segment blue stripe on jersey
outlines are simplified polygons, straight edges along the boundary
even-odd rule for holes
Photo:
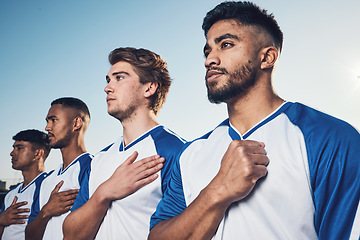
[[[34,192],[32,205],[31,208],[31,212],[28,219],[28,223],[29,223],[37,216],[38,212],[38,210],[36,214],[32,212],[34,211],[32,210],[39,209],[39,196],[41,185],[44,179],[50,175],[55,171],[53,170],[48,173],[44,173],[36,179],[35,183],[36,187]]]
[[[89,167],[84,171],[82,175],[82,179],[80,183],[80,187],[79,192],[73,205],[70,210],[73,211],[79,208],[87,202],[89,198],[89,180],[91,169],[91,164],[89,164]]]
[[[164,195],[157,207],[155,212],[151,217],[150,225],[150,229],[160,222],[165,219],[169,219],[179,214],[185,210],[186,206],[185,198],[183,190],[182,180],[179,160],[181,155],[186,149],[190,145],[194,142],[202,139],[206,139],[211,135],[212,131],[199,138],[185,144],[181,152],[179,152],[174,162],[170,177],[168,181],[167,187],[163,194]],[[220,126],[226,124],[226,120],[219,125]]]
[[[112,147],[114,143],[111,144],[100,151],[101,152],[105,152],[109,149],[111,148],[111,145]]]
[[[303,133],[307,151],[310,174],[311,185],[313,192],[314,202],[316,211],[315,216],[315,227],[320,239],[348,239],[360,198],[360,155],[360,135],[354,128],[347,123],[343,121],[298,103],[294,103],[291,107],[285,110],[285,113],[293,124],[297,125]]]
[[[78,175],[78,181],[80,186],[79,193],[76,198],[76,200],[70,210],[73,211],[83,205],[89,198],[89,185],[88,185],[91,166],[91,162],[93,158],[92,154],[87,153],[85,154],[84,154],[79,158],[76,160],[79,162],[80,168]],[[102,150],[103,151],[107,151],[112,145],[111,143],[111,145]]]
[[[172,169],[174,163],[178,154],[181,150],[184,145],[185,141],[174,133],[167,129],[162,126],[160,126],[150,131],[148,135],[151,135],[155,145],[156,149],[158,155],[165,158],[165,160],[162,170],[161,168],[162,190],[163,194],[167,186],[168,182],[170,178],[170,172]]]

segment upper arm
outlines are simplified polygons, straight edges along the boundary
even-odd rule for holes
[[[80,187],[79,192],[73,205],[70,210],[73,211],[79,208],[85,204],[89,199],[89,183],[90,171],[91,171],[89,166],[84,172],[80,183]]]
[[[164,193],[163,197],[159,203],[155,212],[151,217],[150,228],[154,227],[158,223],[164,220],[169,219],[183,212],[186,207],[182,184],[181,174],[180,170],[179,161],[178,159],[174,164],[169,182],[167,187]]]
[[[321,140],[317,138],[318,141],[309,145],[309,160],[311,181],[314,195],[315,213],[315,227],[320,239],[335,239],[348,238],[352,230],[356,212],[359,204],[360,194],[360,135],[355,129],[345,126],[341,131],[341,133],[329,134],[331,136],[324,136]]]

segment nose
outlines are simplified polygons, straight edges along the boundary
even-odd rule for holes
[[[105,87],[104,90],[107,94],[111,92],[113,92],[113,88],[111,83],[112,83],[111,79]]]
[[[45,129],[45,131],[49,131],[48,132],[51,130],[50,126],[50,122],[51,121],[47,122]]]
[[[10,153],[11,158],[12,157],[15,156],[14,150],[13,149]]]
[[[207,56],[205,62],[205,67],[208,68],[214,65],[216,65],[216,66],[220,65],[220,59],[216,50],[212,50]]]

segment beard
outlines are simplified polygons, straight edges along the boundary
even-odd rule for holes
[[[215,81],[213,82],[209,82],[205,81],[207,89],[209,102],[213,103],[218,104],[226,101],[234,97],[239,97],[244,96],[249,92],[250,88],[254,86],[256,82],[256,76],[255,67],[249,64],[247,64],[238,69],[233,73],[229,73],[225,68],[213,67],[208,70],[214,70],[221,71],[226,76],[228,76],[227,81],[224,86],[218,87],[217,86],[219,83]]]
[[[118,109],[112,110],[108,110],[109,115],[113,116],[121,122],[130,118],[137,108],[135,104],[131,104],[126,107],[128,108],[122,109],[124,110]]]
[[[50,147],[56,149],[60,149],[65,147],[69,145],[71,141],[72,137],[70,133],[70,131],[68,131],[63,138],[57,140],[53,143],[50,142]]]

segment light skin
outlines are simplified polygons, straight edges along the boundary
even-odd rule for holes
[[[145,158],[135,162],[138,154],[135,151],[124,163],[119,166],[108,180],[101,184],[87,202],[83,206],[70,213],[65,220],[63,225],[64,239],[94,239],[98,230],[111,202],[115,200],[123,199],[136,191],[142,187],[154,181],[158,176],[157,172],[163,167],[164,158],[157,155]],[[108,113],[122,122],[123,130],[123,141],[126,146],[145,132],[158,125],[156,117],[154,113],[149,107],[149,99],[155,92],[157,88],[157,84],[153,83],[140,84],[139,77],[134,70],[131,64],[124,62],[118,62],[111,67],[106,77],[107,85],[104,89],[107,95]]]
[[[65,107],[59,104],[54,104],[49,110],[46,118],[47,124],[45,130],[48,132],[51,148],[60,148],[62,154],[63,168],[64,169],[75,159],[80,155],[86,152],[84,137],[88,122],[84,122],[81,118],[77,116],[75,110],[70,108]],[[50,219],[55,216],[59,216],[69,211],[75,200],[79,190],[78,189],[74,189],[66,191],[60,191],[61,186],[63,185],[63,181],[60,181],[53,190],[47,203],[43,206],[41,210],[34,220],[29,223],[26,228],[26,239],[42,239],[47,224]]]
[[[36,149],[30,142],[24,141],[15,141],[13,145],[13,149],[10,154],[12,161],[12,167],[13,169],[22,171],[24,182],[22,188],[24,188],[37,177],[40,173],[44,172],[44,149]],[[0,239],[2,235],[5,227],[14,224],[25,224],[25,219],[27,219],[29,215],[30,209],[28,208],[21,208],[28,203],[25,201],[17,202],[18,198],[14,197],[12,204],[0,215]]]
[[[230,122],[241,134],[245,133],[265,117],[281,105],[283,100],[279,98],[273,90],[271,82],[271,76],[273,68],[278,56],[278,51],[269,39],[261,39],[268,34],[259,35],[255,34],[260,30],[257,28],[239,25],[234,19],[217,21],[208,31],[206,44],[204,51],[206,57],[205,66],[207,70],[206,81],[210,87],[209,91],[216,91],[225,86],[229,81],[229,75],[244,66],[250,64],[255,72],[255,83],[250,88],[234,97],[223,100],[227,105]],[[231,204],[245,198],[253,189],[258,179],[264,177],[267,172],[266,166],[269,162],[264,148],[265,144],[249,140],[243,141],[236,140],[231,143],[222,159],[219,172],[207,186],[202,190],[197,198],[178,216],[161,222],[151,229],[149,239],[211,239],[219,225],[226,211]],[[229,74],[219,71],[219,68],[225,68]],[[243,81],[243,79],[231,79],[235,81]]]

